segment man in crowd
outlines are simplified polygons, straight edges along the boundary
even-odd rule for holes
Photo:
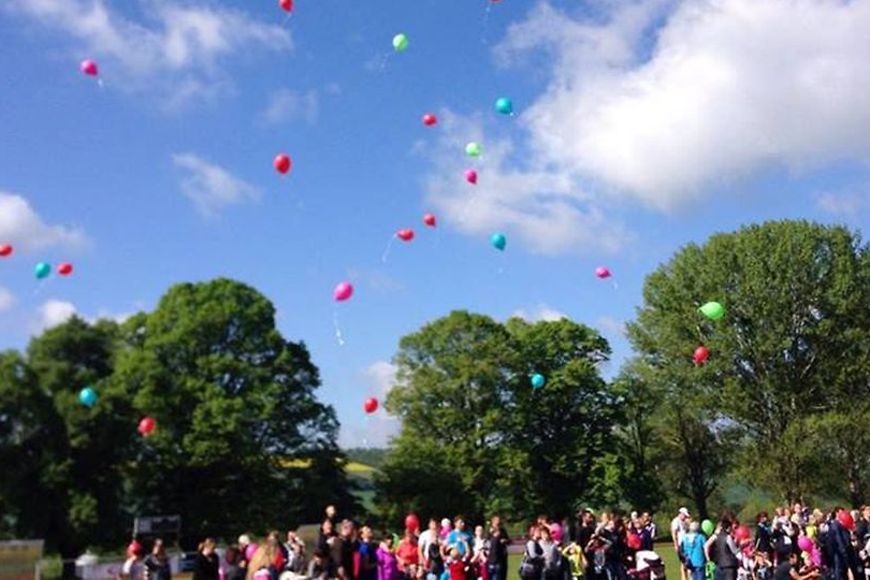
[[[683,537],[687,531],[690,514],[687,508],[681,507],[678,512],[677,516],[671,521],[670,530],[674,549],[677,554],[680,554],[680,547]],[[688,572],[686,567],[681,558],[681,568],[680,572],[682,580],[687,580]]]

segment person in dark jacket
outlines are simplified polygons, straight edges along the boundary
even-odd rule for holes
[[[238,546],[233,545],[227,548],[224,558],[226,563],[225,580],[244,580],[246,575],[246,570],[243,564],[243,557]]]
[[[731,534],[732,524],[730,518],[723,518],[720,522],[718,533],[713,537],[708,554],[708,560],[715,561],[716,567],[715,580],[736,580],[739,561],[738,557],[740,552],[739,548]]]
[[[215,541],[211,538],[206,538],[199,546],[199,550],[194,564],[194,568],[191,580],[219,580],[219,560],[215,550]]]
[[[171,580],[171,571],[170,562],[165,549],[162,539],[157,538],[154,542],[151,553],[143,560],[143,565],[146,571],[146,576],[148,580]]]

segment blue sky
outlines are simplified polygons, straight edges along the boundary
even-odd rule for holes
[[[615,358],[605,371],[611,376],[630,351],[619,330],[640,302],[643,277],[685,243],[765,219],[807,218],[868,231],[870,131],[870,3],[814,0],[630,1],[619,2],[442,0],[299,0],[289,20],[271,0],[240,1],[174,0],[2,0],[0,6],[4,82],[0,97],[0,243],[14,243],[16,254],[0,262],[0,347],[22,348],[33,333],[76,312],[88,318],[123,315],[151,306],[172,283],[230,276],[254,285],[275,302],[284,334],[307,343],[325,382],[320,396],[338,410],[344,444],[381,444],[396,424],[381,414],[364,418],[363,399],[384,394],[398,338],[452,309],[466,308],[502,319],[518,312],[531,319],[564,315],[597,327],[611,340]],[[34,263],[73,261],[76,274],[38,284],[31,275]],[[356,285],[354,300],[335,306],[331,288],[346,278]],[[393,243],[385,263],[381,258],[394,231],[413,227],[418,235],[411,244]],[[270,161],[283,150],[295,160],[290,176],[277,176]],[[498,116],[491,106],[500,95],[513,99],[516,116]],[[85,57],[99,62],[101,83],[78,72]],[[491,249],[487,238],[498,229],[509,237],[504,254]],[[482,143],[485,155],[472,163],[462,152],[471,139]],[[390,39],[400,31],[411,38],[407,52],[393,54]],[[598,281],[592,273],[599,264],[612,268],[616,284]],[[420,216],[429,210],[440,218],[437,231],[423,227]],[[419,119],[428,110],[439,115],[439,126],[425,129]],[[478,186],[465,184],[462,171],[473,166],[480,175]],[[346,343],[335,340],[335,316]]]

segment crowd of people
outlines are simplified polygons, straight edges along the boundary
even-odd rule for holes
[[[486,525],[468,526],[464,518],[430,520],[423,531],[416,515],[407,515],[403,536],[383,532],[377,535],[371,527],[336,518],[334,507],[329,506],[316,539],[309,547],[294,530],[282,537],[277,531],[269,532],[258,545],[245,533],[220,555],[212,538],[202,541],[194,563],[192,580],[493,580],[508,579],[508,548],[512,542],[499,516],[493,516]],[[717,523],[694,520],[687,508],[681,508],[670,524],[670,539],[680,560],[680,569],[669,572],[683,580],[870,580],[870,506],[852,512],[838,507],[826,513],[796,505],[776,509],[772,516],[761,511],[752,526],[739,522],[731,512],[723,513]],[[574,518],[555,522],[542,515],[527,529],[527,535],[517,546],[523,556],[516,572],[522,580],[663,580],[664,564],[654,548],[658,532],[651,514],[633,512],[628,516],[582,508]],[[145,558],[138,543],[132,543],[122,580],[172,580],[164,543],[158,540]]]

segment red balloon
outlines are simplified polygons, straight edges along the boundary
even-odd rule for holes
[[[423,115],[422,120],[423,124],[430,127],[437,124],[437,116],[431,113],[427,113]]]
[[[292,164],[291,158],[287,154],[281,153],[275,157],[273,163],[275,170],[282,174],[286,174],[290,171]]]
[[[414,532],[418,531],[420,527],[420,523],[417,515],[413,513],[406,514],[405,523],[405,529]]]
[[[693,356],[693,360],[696,365],[700,365],[704,363],[708,359],[710,355],[710,351],[703,345],[695,349]]]
[[[0,245],[0,257],[6,257],[10,256],[13,252],[13,246],[9,245]]]
[[[73,271],[73,264],[65,262],[58,265],[57,270],[58,273],[63,276],[69,276]]]
[[[288,13],[292,11],[293,7],[293,0],[279,0],[279,5],[284,11],[288,12]]]
[[[735,529],[733,534],[736,541],[741,541],[741,542],[750,538],[751,533],[749,529],[746,525],[740,525]]]
[[[411,241],[414,237],[414,231],[410,229],[401,229],[397,231],[396,236],[403,241],[407,242]]]
[[[435,214],[430,213],[426,213],[423,217],[423,221],[426,226],[431,227],[436,227],[437,223]]]
[[[364,403],[364,410],[367,414],[371,414],[378,410],[379,404],[377,398],[367,398]]]
[[[149,416],[145,416],[139,423],[138,427],[138,431],[143,437],[147,437],[151,435],[155,431],[156,427],[156,420]]]
[[[851,531],[855,529],[855,524],[854,519],[849,511],[845,509],[838,512],[837,519],[840,524],[847,529]]]

